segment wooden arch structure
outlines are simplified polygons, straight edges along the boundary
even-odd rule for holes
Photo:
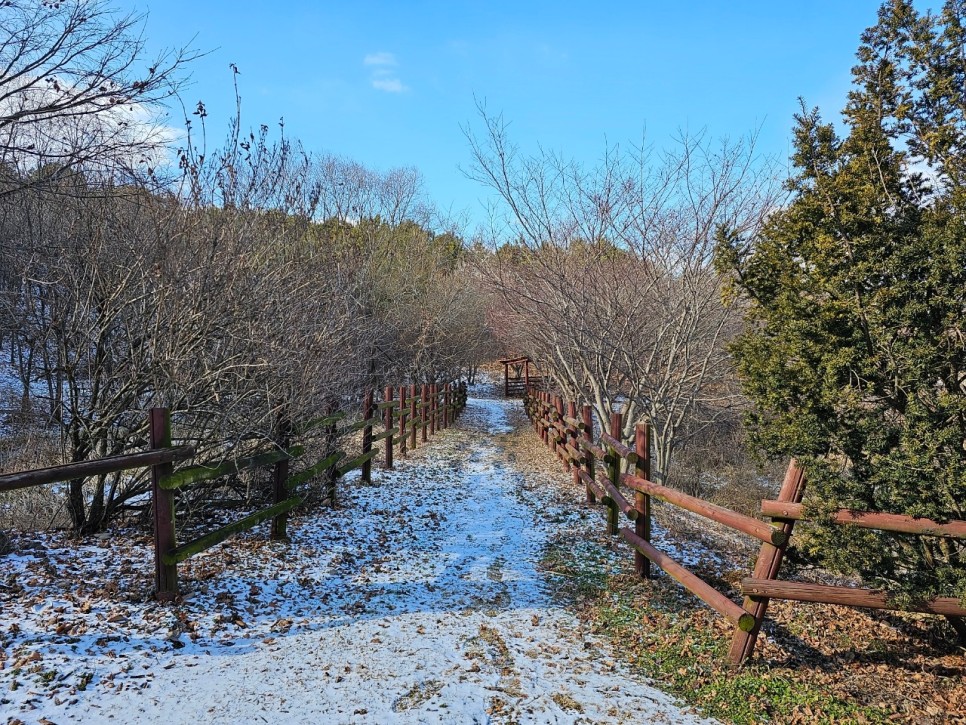
[[[543,380],[542,376],[536,375],[531,375],[530,367],[533,363],[529,357],[525,356],[503,359],[499,361],[504,367],[504,391],[505,397],[522,397],[530,384],[541,384]],[[512,365],[515,374],[511,378],[510,369]]]

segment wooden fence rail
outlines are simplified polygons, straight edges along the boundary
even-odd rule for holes
[[[384,440],[386,468],[392,468],[394,448],[403,456],[416,447],[417,430],[422,427],[426,443],[426,426],[441,430],[449,427],[466,406],[467,392],[465,383],[422,386],[422,403],[416,404],[416,385],[410,386],[408,402],[403,387],[398,398],[393,397],[394,388],[386,387],[382,401],[376,406],[372,392],[364,394],[361,420],[339,428],[336,424],[346,416],[342,412],[330,414],[298,426],[280,420],[274,449],[236,459],[197,464],[175,470],[174,463],[194,458],[195,452],[191,446],[172,446],[171,413],[165,408],[151,409],[149,419],[151,450],[35,470],[0,475],[0,492],[150,467],[155,561],[155,597],[170,601],[179,593],[177,564],[271,518],[271,539],[287,540],[287,518],[290,511],[303,503],[305,496],[296,490],[311,479],[321,477],[329,500],[334,503],[336,479],[360,467],[362,480],[371,481],[371,461],[381,450],[372,443]],[[270,467],[272,502],[266,507],[179,545],[175,519],[177,493],[190,486],[241,472]],[[327,449],[320,459],[292,474],[290,464],[305,457],[305,447],[291,444],[291,439],[322,427]],[[345,451],[334,449],[337,439],[362,431],[362,453],[349,459]],[[374,436],[373,427],[382,421],[385,431]]]
[[[860,588],[777,581],[778,575],[796,521],[804,518],[801,504],[805,483],[804,473],[795,460],[791,461],[777,500],[762,502],[762,513],[772,519],[771,524],[650,481],[650,433],[647,424],[636,425],[633,447],[621,440],[622,421],[620,413],[613,413],[608,428],[596,435],[591,406],[582,406],[582,417],[578,419],[574,402],[564,403],[560,396],[529,386],[524,396],[524,405],[535,431],[568,470],[573,470],[575,483],[585,484],[587,504],[602,503],[606,509],[606,533],[619,534],[635,551],[635,570],[640,577],[649,578],[651,562],[736,626],[729,657],[735,666],[751,657],[770,599],[831,603],[885,609],[897,609],[885,593]],[[763,542],[752,576],[741,581],[741,593],[746,596],[742,606],[655,547],[651,541],[651,498],[682,508]],[[843,509],[834,516],[834,523],[918,535],[966,538],[966,521],[937,522],[905,516]],[[911,610],[955,617],[966,617],[966,611],[954,597],[941,597],[907,607]],[[634,529],[618,526],[620,514],[634,523]],[[607,472],[595,472],[596,462],[603,461]],[[630,489],[626,496],[620,486]]]

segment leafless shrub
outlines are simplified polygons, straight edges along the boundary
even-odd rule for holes
[[[720,227],[752,232],[775,204],[775,192],[767,166],[757,165],[753,141],[713,145],[704,135],[680,137],[674,151],[656,155],[643,146],[628,152],[608,147],[600,163],[591,169],[544,151],[526,157],[509,141],[506,122],[480,108],[483,136],[466,131],[474,158],[468,174],[496,192],[505,204],[506,244],[498,247],[486,263],[485,276],[501,299],[505,324],[518,335],[507,340],[542,366],[568,398],[590,401],[599,421],[609,420],[611,411],[623,411],[625,437],[642,419],[652,425],[656,477],[669,481],[673,453],[728,417],[741,402],[726,345],[742,323],[733,302],[722,301],[721,284],[711,265],[715,235]]]

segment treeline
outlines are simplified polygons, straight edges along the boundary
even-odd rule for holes
[[[425,201],[419,174],[410,168],[378,173],[343,158],[306,153],[298,143],[264,127],[247,133],[237,118],[219,149],[206,149],[195,144],[198,127],[179,145],[174,163],[158,163],[165,150],[147,137],[139,147],[129,134],[113,145],[109,126],[125,116],[91,98],[73,107],[91,133],[68,136],[76,121],[69,110],[58,116],[58,99],[47,92],[52,80],[79,93],[90,85],[88,79],[69,75],[83,62],[95,73],[119,54],[130,54],[124,70],[102,83],[127,84],[124,107],[157,103],[133,73],[142,64],[129,21],[97,2],[56,4],[20,3],[2,9],[5,62],[48,77],[27,88],[10,73],[0,83],[15,99],[0,110],[0,127],[6,134],[0,177],[0,347],[9,371],[4,401],[7,440],[44,430],[40,449],[68,462],[142,449],[146,439],[146,411],[155,405],[171,408],[178,438],[194,444],[204,457],[230,455],[278,437],[278,426],[341,409],[357,411],[364,390],[402,382],[438,382],[462,376],[488,353],[483,298],[464,282],[465,251],[459,235],[434,232],[435,217]],[[137,507],[148,483],[143,478],[120,477],[70,483],[66,508],[75,531],[95,531],[130,506]],[[37,43],[77,44],[71,68],[31,63],[30,49],[14,43],[19,34],[31,34]],[[183,53],[167,66],[150,66],[146,78],[177,73]]]

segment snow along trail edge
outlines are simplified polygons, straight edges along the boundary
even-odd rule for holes
[[[518,401],[473,397],[460,421],[389,471],[375,470],[371,487],[354,480],[343,485],[343,507],[292,520],[290,545],[262,541],[262,531],[207,552],[182,566],[186,600],[175,606],[122,600],[125,583],[151,576],[150,551],[145,545],[72,547],[68,540],[0,561],[6,575],[12,562],[27,583],[19,598],[32,603],[21,615],[15,597],[2,596],[6,666],[0,672],[0,713],[25,721],[142,722],[497,723],[706,722],[610,659],[603,641],[583,632],[575,616],[554,604],[538,564],[551,526],[574,525],[574,513],[535,499],[522,484],[524,474],[507,464],[494,434],[510,432],[508,412]],[[59,578],[108,578],[114,588],[44,593],[37,572],[54,565]]]

